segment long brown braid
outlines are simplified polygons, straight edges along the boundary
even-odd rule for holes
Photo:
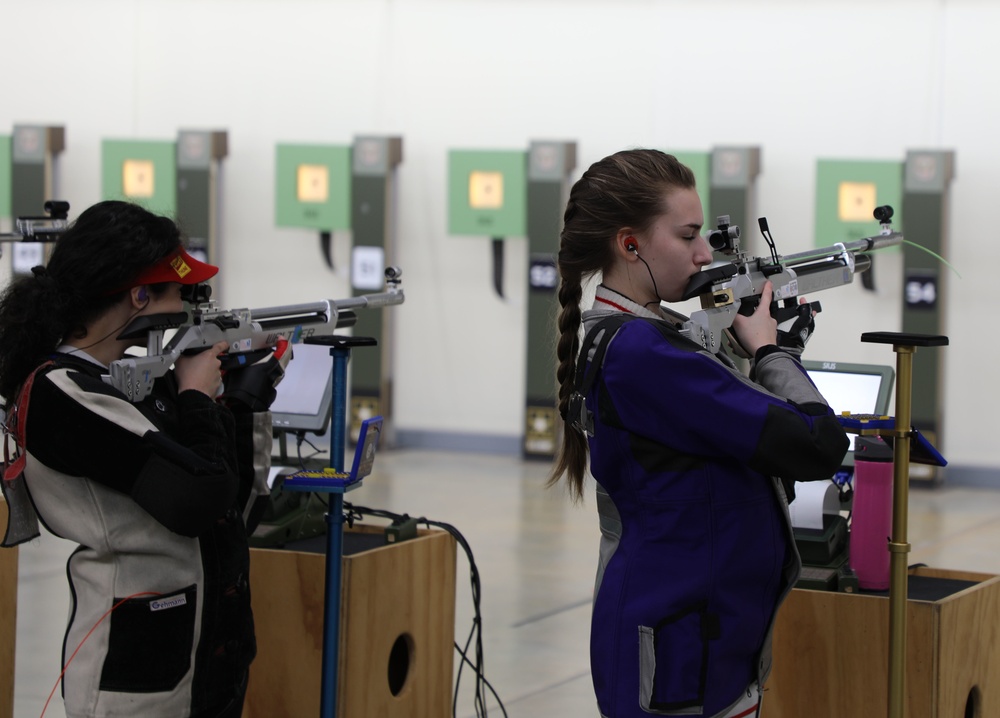
[[[614,260],[613,240],[621,228],[629,227],[638,232],[648,229],[666,209],[663,203],[664,194],[673,187],[695,188],[694,174],[673,156],[656,150],[637,149],[618,152],[593,164],[572,187],[565,212],[558,262],[561,281],[558,295],[561,308],[558,319],[557,366],[556,378],[559,384],[559,411],[564,421],[562,446],[548,483],[553,486],[565,474],[574,500],[582,500],[588,453],[587,437],[566,422],[569,400],[574,391],[576,358],[580,348],[581,306],[584,279],[611,268]]]

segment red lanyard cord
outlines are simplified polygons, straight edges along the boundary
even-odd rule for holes
[[[25,381],[17,395],[8,421],[4,428],[6,434],[13,436],[15,443],[15,456],[13,464],[10,459],[8,442],[4,440],[4,462],[3,481],[13,481],[19,477],[23,471],[26,463],[25,444],[25,433],[27,424],[29,400],[34,380],[38,372],[54,362],[47,361],[32,371]]]
[[[155,592],[140,592],[122,599],[118,602],[102,615],[100,619],[93,625],[86,635],[80,642],[64,666],[44,705],[40,718],[44,718],[45,712],[60,682],[63,678],[70,664],[84,644],[103,621],[110,614],[119,607],[128,601],[135,598],[145,596],[159,596],[163,594]]]

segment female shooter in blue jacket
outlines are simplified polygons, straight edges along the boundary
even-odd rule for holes
[[[795,481],[826,479],[836,471],[847,448],[847,436],[793,354],[779,347],[776,323],[769,314],[771,287],[766,284],[758,310],[750,317],[738,317],[732,326],[743,348],[754,357],[752,379],[743,375],[726,355],[707,352],[677,331],[685,318],[660,304],[679,301],[691,277],[712,261],[711,250],[701,234],[704,219],[692,172],[670,155],[651,150],[629,150],[596,162],[572,188],[565,214],[558,262],[561,277],[558,358],[560,410],[567,423],[553,481],[565,476],[576,499],[582,497],[588,456],[596,484],[602,537],[591,633],[591,667],[601,717],[624,718],[652,715],[752,716],[759,711],[760,694],[770,669],[770,637],[779,604],[796,581],[801,564],[793,543],[785,489]],[[592,310],[581,311],[583,280],[601,273]]]

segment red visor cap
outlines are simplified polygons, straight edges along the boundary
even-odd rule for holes
[[[130,282],[130,287],[160,283],[175,282],[185,285],[190,285],[204,282],[216,275],[220,271],[218,267],[199,261],[186,252],[184,248],[180,247],[153,266],[145,270]]]

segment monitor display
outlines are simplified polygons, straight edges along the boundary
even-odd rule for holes
[[[291,433],[302,432],[325,433],[330,419],[332,400],[332,360],[329,347],[309,344],[293,344],[293,357],[286,369],[284,377],[277,387],[277,395],[271,407],[273,429]]]
[[[858,374],[829,371],[810,371],[809,373],[814,383],[826,399],[835,413],[849,412],[853,414],[875,414],[877,401],[882,377],[874,374]]]
[[[892,367],[886,366],[836,362],[802,361],[803,365],[814,384],[827,401],[833,411],[838,415],[842,413],[888,415],[895,373]],[[845,463],[852,464],[855,435],[849,433],[850,445]]]

